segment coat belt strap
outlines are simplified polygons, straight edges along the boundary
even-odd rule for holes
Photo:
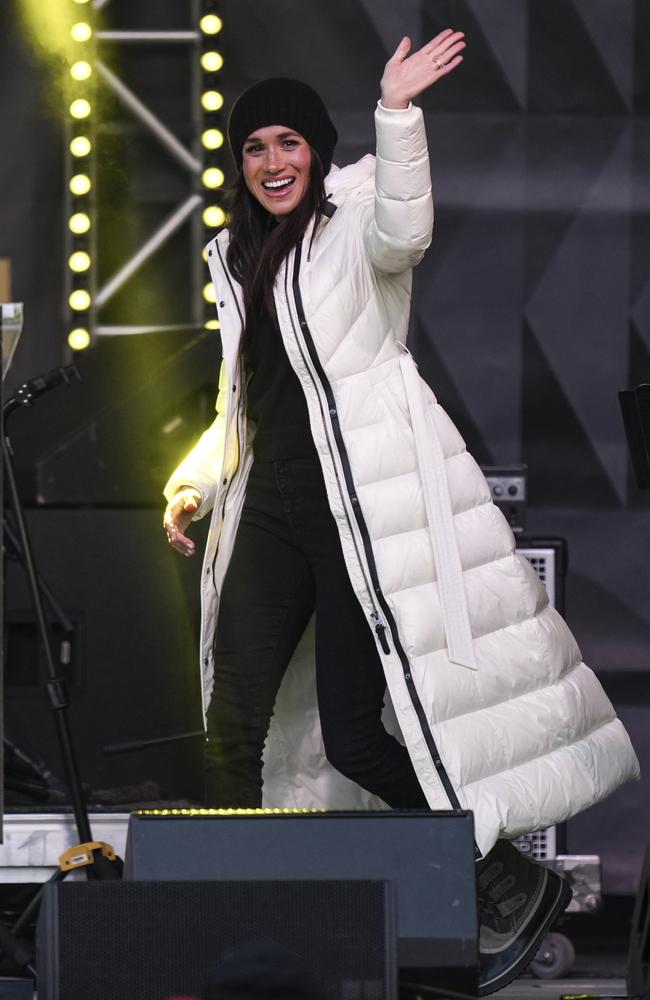
[[[400,363],[413,430],[430,536],[434,557],[449,658],[452,662],[476,670],[477,666],[464,585],[462,569],[455,532],[444,455],[432,415],[423,398],[421,381],[416,365],[405,347]]]

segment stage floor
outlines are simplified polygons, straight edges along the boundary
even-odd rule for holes
[[[554,980],[540,980],[525,976],[520,979],[495,995],[501,997],[505,1000],[560,1000],[561,996],[600,997],[625,997],[627,992],[624,979],[620,978],[609,979],[572,977]]]
[[[541,980],[525,975],[497,994],[492,994],[507,1000],[559,1000],[563,997],[578,997],[584,1000],[588,997],[593,998],[625,997],[627,994],[624,976],[607,977],[603,976],[594,977],[586,976],[578,970],[574,975],[557,980]],[[0,1000],[3,998],[2,979],[0,979]],[[601,960],[605,963],[611,959],[602,955]],[[34,1000],[38,1000],[38,993],[34,993]]]
[[[494,995],[500,997],[504,1000],[558,1000],[565,995],[572,996],[605,998],[610,997],[626,997],[625,981],[619,978],[613,979],[573,978],[544,981],[537,980],[527,977],[521,979]],[[0,1000],[2,1000],[2,983],[0,979]],[[34,1000],[38,1000],[38,994],[34,992]]]

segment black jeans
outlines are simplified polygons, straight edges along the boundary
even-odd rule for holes
[[[395,808],[429,808],[405,748],[384,730],[381,719],[385,687],[384,674],[371,630],[349,580],[335,523],[330,511],[317,457],[253,463],[232,557],[223,585],[215,644],[215,684],[207,716],[208,738],[206,745],[206,804],[213,807],[261,807],[262,753],[278,689],[285,670],[315,608],[317,696],[326,756],[335,768]]]

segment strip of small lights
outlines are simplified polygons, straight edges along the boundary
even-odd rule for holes
[[[133,815],[140,816],[175,816],[187,818],[204,817],[219,817],[224,818],[228,817],[273,816],[283,815],[290,816],[324,814],[329,810],[315,808],[311,809],[307,808],[297,809],[283,808],[173,808],[171,809],[145,809],[135,810]]]
[[[222,30],[223,24],[218,12],[219,4],[216,0],[203,0],[199,25],[201,36],[201,52],[200,56],[201,74],[201,150],[203,166],[200,179],[204,202],[202,213],[205,241],[209,242],[227,219],[218,192],[224,184],[223,157],[224,138],[222,110],[225,101],[219,87],[218,76],[225,62],[216,45],[217,37]],[[219,329],[219,321],[215,316],[214,305],[216,298],[212,282],[208,281],[203,287],[204,309],[204,324],[207,329]]]
[[[94,34],[89,0],[71,0],[72,12],[70,34],[72,42],[71,53],[67,69],[69,85],[64,88],[68,104],[68,130],[67,181],[69,193],[67,200],[68,212],[65,242],[67,264],[66,283],[68,346],[74,351],[84,350],[91,342],[93,295],[93,273],[94,241],[92,224],[93,216],[94,144]]]

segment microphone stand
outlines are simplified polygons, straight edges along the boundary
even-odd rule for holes
[[[45,689],[53,716],[65,774],[71,797],[79,846],[64,854],[60,867],[49,881],[57,881],[76,868],[85,868],[88,879],[120,879],[122,872],[122,861],[116,857],[111,847],[93,840],[77,759],[73,744],[68,715],[70,701],[65,678],[59,676],[56,668],[43,604],[42,585],[35,565],[30,538],[16,482],[11,443],[5,429],[3,436],[3,457],[10,502],[12,507],[44,657],[46,673]],[[40,395],[63,384],[70,385],[73,380],[82,381],[77,368],[72,365],[56,369],[25,383],[2,406],[2,415],[4,422],[18,408],[31,406]],[[41,888],[10,930],[0,925],[0,947],[22,968],[27,968],[33,974],[33,955],[18,936],[40,905]]]

